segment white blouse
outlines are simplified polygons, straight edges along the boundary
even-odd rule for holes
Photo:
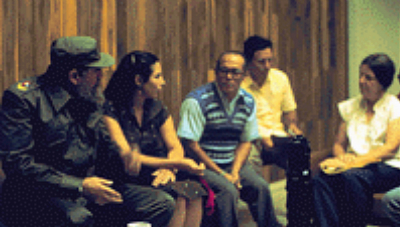
[[[390,122],[400,117],[400,101],[393,95],[386,93],[378,101],[374,106],[374,115],[370,122],[367,122],[366,107],[365,102],[360,95],[354,98],[343,101],[338,104],[339,112],[342,118],[346,123],[346,130],[349,143],[348,151],[351,151],[359,155],[367,154],[369,151],[383,145],[385,142],[387,129]],[[399,168],[400,168],[400,153],[398,148],[395,158],[385,161],[386,164]]]

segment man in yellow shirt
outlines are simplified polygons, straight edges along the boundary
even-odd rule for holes
[[[264,165],[275,163],[286,170],[286,155],[278,144],[274,144],[274,137],[287,137],[293,135],[301,135],[302,133],[297,124],[297,115],[296,110],[297,106],[288,77],[283,71],[272,67],[273,56],[272,41],[256,35],[248,38],[244,43],[244,52],[247,64],[247,75],[241,85],[244,89],[253,95],[256,102],[258,127],[261,138],[259,149],[261,151],[260,155]]]

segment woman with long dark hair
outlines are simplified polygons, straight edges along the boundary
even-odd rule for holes
[[[132,152],[132,150],[139,150],[136,163],[142,163],[142,167],[136,176],[125,174],[121,177],[117,175],[118,181],[130,182],[141,185],[147,185],[170,193],[176,200],[176,208],[169,226],[189,226],[193,227],[200,226],[202,214],[202,199],[207,193],[198,181],[197,175],[201,175],[204,166],[184,157],[184,151],[176,134],[172,118],[161,101],[157,100],[158,94],[165,83],[160,62],[157,56],[149,52],[135,51],[124,56],[116,71],[113,75],[105,91],[106,102],[105,107],[105,122],[110,132],[111,137],[124,152]],[[133,163],[124,163],[128,166]]]

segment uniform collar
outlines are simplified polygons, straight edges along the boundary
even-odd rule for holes
[[[46,91],[47,89],[48,96],[49,96],[53,106],[57,112],[64,106],[67,104],[67,103],[72,97],[65,89],[60,86],[47,86]]]

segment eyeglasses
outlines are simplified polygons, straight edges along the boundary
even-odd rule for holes
[[[224,68],[219,68],[218,71],[219,75],[225,78],[227,78],[228,75],[231,74],[233,79],[239,79],[244,73],[244,71],[238,69],[232,68],[234,69]]]

